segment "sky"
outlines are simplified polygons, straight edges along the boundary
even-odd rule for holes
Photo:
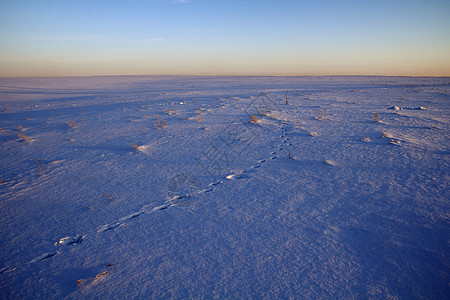
[[[59,0],[55,1],[33,0],[0,0],[0,77],[31,76],[145,75],[367,75],[450,76],[450,0],[378,0],[374,1],[358,0],[284,0],[129,0],[125,1],[113,0]]]

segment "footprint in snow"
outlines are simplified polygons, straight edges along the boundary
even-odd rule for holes
[[[80,236],[78,235],[74,237],[65,237],[61,239],[57,242],[54,244],[57,246],[63,246],[72,245],[76,245],[81,243],[83,239],[83,236]]]
[[[398,140],[390,140],[389,143],[390,144],[398,146],[402,145],[400,144],[402,143]]]
[[[140,212],[136,212],[128,216],[121,218],[120,221],[124,221],[132,219],[138,217],[145,212],[143,211],[138,211]]]
[[[2,274],[7,271],[10,270],[11,271],[15,270],[15,268],[11,269],[9,268],[11,267],[4,267],[0,269],[0,274]]]
[[[275,155],[270,158],[271,159],[273,160],[278,158],[279,157]]]
[[[269,154],[273,155],[276,154],[276,151],[274,151]],[[281,146],[281,145],[280,144],[280,146]]]
[[[260,163],[266,162],[265,161],[267,160],[263,159],[258,161]]]
[[[49,252],[51,253],[47,253],[43,254],[40,256],[32,260],[31,263],[35,263],[43,260],[54,256],[57,255],[58,252]]]
[[[231,174],[227,176],[226,175],[226,179],[231,180],[240,179],[242,176],[239,174]]]
[[[221,184],[222,182],[220,179],[219,181],[213,182],[208,185],[210,186],[215,186]]]
[[[156,207],[155,207],[152,209],[151,209],[150,213],[158,211],[164,210],[170,207],[172,205],[165,204],[167,205],[163,205]]]
[[[210,192],[214,190],[214,187],[210,186],[212,187],[209,187],[200,191],[199,193],[206,193]]]
[[[260,165],[256,165],[252,166],[252,168],[260,168],[262,166]]]
[[[97,231],[99,232],[97,233],[102,233],[113,229],[120,226],[121,225],[123,224],[118,222],[117,223],[113,223],[111,224],[105,225]]]

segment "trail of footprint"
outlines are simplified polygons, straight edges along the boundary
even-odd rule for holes
[[[177,205],[179,201],[189,196],[190,195],[178,195],[173,198],[168,203],[146,210],[146,205],[143,206],[141,210],[121,218],[117,221],[103,226],[98,229],[96,233],[103,233],[119,227],[125,223],[122,222],[128,221],[146,213],[149,214],[167,209],[172,206]],[[74,237],[66,237],[59,240],[55,245],[59,246],[76,245],[81,243],[88,235],[78,235]],[[198,194],[203,193],[207,193],[213,191],[215,186],[216,186],[224,182],[220,180],[208,184],[207,188],[199,191]],[[54,256],[60,252],[49,252],[43,254],[30,262],[35,263]],[[240,179],[242,175],[238,173],[236,174],[231,174],[226,176],[226,179],[231,180]],[[261,167],[260,163],[266,162],[266,159],[262,159],[258,161],[259,164],[250,167],[255,169]],[[287,143],[291,145],[293,144],[289,142],[289,138],[285,138],[279,146],[282,151],[283,143]],[[288,134],[286,129],[283,125],[282,130],[282,139]],[[273,160],[278,158],[275,151],[273,151],[269,154],[274,155],[269,159]],[[1,269],[0,274],[7,270],[16,269],[7,267]],[[246,172],[245,169],[242,173]]]

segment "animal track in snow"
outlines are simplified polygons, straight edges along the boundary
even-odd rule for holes
[[[4,267],[0,269],[0,274],[2,274],[9,270],[11,270],[9,267]],[[11,269],[13,270],[15,269]]]
[[[123,224],[119,222],[115,222],[117,223],[114,223],[102,226],[102,228],[101,228],[96,232],[100,232],[99,233],[108,231],[120,226],[121,225]]]
[[[120,221],[124,221],[132,219],[137,217],[144,213],[143,211],[139,211],[139,212],[134,213],[128,216],[121,218]]]
[[[208,186],[215,186],[221,184],[222,182],[223,181],[219,180],[208,184]]]
[[[80,236],[78,235],[74,237],[65,237],[59,240],[55,245],[60,246],[72,245],[76,245],[81,243],[83,239],[83,236]]]
[[[151,205],[144,205],[140,210],[129,215],[121,218],[114,222],[102,226],[95,230],[99,234],[103,233],[124,225],[125,222],[138,217],[144,214],[149,214],[164,210],[176,205],[181,204],[192,194],[189,193],[185,194],[181,194],[175,195],[162,205],[154,207]],[[80,244],[87,235],[77,235],[73,237],[64,237],[54,244],[60,246],[75,245]],[[213,191],[216,186],[223,183],[221,179],[208,184],[207,187],[201,190],[192,191],[193,194],[207,193]],[[286,129],[282,127],[282,141],[278,147],[282,150],[285,144],[292,145],[289,138],[287,137],[288,133]],[[30,262],[33,263],[52,257],[58,254],[60,252],[50,252],[42,254]],[[242,173],[249,172],[246,170],[228,175],[224,178],[231,181],[242,178]],[[260,168],[262,163],[266,162],[269,159],[260,159],[256,165],[250,167],[254,169]],[[272,151],[270,159],[273,160],[278,158],[277,151]],[[8,270],[14,270],[15,268],[5,267],[1,269],[1,273],[5,272]],[[146,153],[147,147],[142,145],[139,150],[143,150],[142,152]]]
[[[242,178],[241,177],[241,175],[239,174],[231,174],[227,176],[226,175],[226,179],[233,180]]]
[[[151,209],[149,212],[150,213],[166,209],[172,205],[169,205],[165,204],[165,205],[158,206]]]
[[[32,260],[31,263],[35,263],[43,260],[54,256],[57,255],[58,252],[51,252],[43,254],[42,255]]]
[[[212,187],[209,187],[200,191],[199,193],[206,193],[210,192],[214,190],[214,187],[210,186]]]

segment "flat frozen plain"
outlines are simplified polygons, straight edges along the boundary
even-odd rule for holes
[[[0,295],[2,299],[25,298],[246,298],[412,298],[445,299],[450,295],[449,226],[449,125],[450,115],[449,78],[368,77],[230,77],[131,76],[127,77],[0,78],[0,254]]]

